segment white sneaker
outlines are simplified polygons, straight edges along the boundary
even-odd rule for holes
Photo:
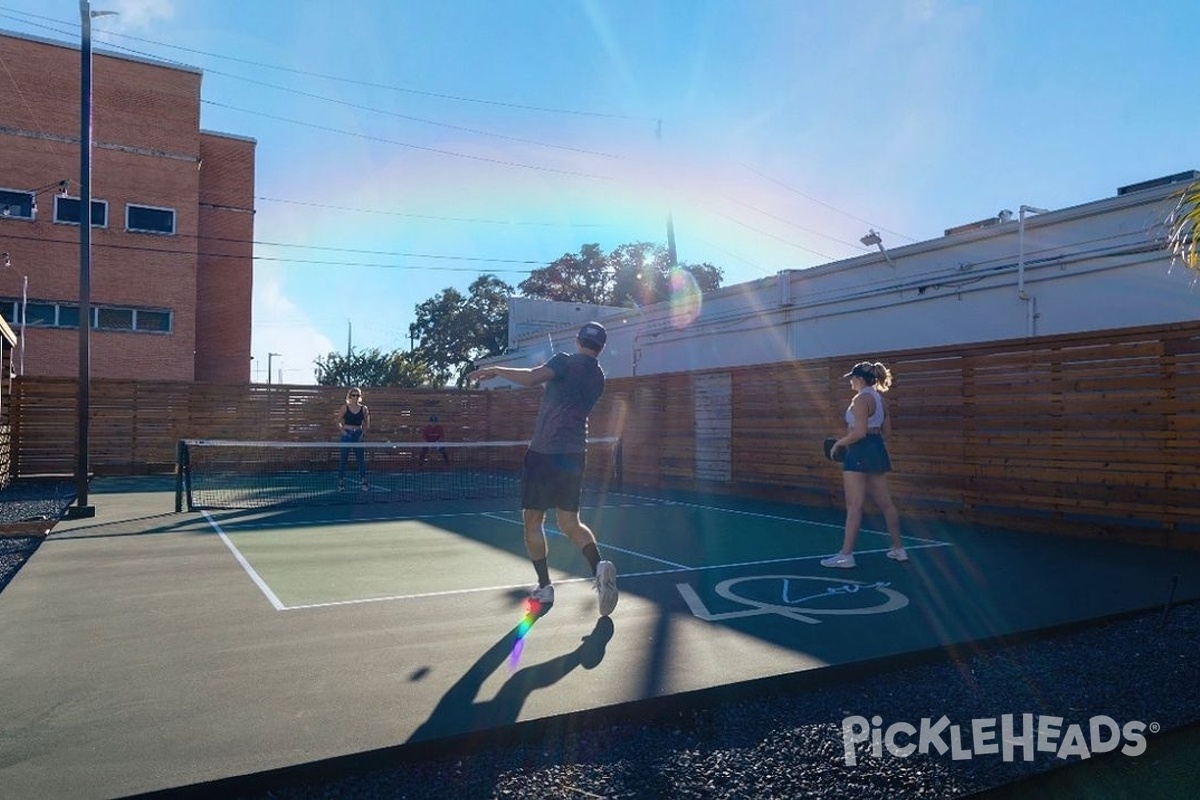
[[[616,569],[611,561],[601,561],[597,564],[594,586],[598,593],[599,607],[599,615],[606,616],[611,614],[617,604],[619,596],[616,581]]]
[[[553,585],[535,587],[530,594],[530,599],[541,605],[550,605],[554,603],[554,589]]]
[[[825,567],[838,568],[854,568],[856,564],[853,554],[845,555],[838,553],[822,560],[820,564]]]
[[[904,562],[908,561],[908,557],[904,547],[894,548],[887,551],[887,557],[900,562]]]

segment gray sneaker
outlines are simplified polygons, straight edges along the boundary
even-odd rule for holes
[[[617,604],[619,596],[617,587],[615,566],[609,561],[601,561],[597,564],[594,586],[598,593],[599,609],[599,614],[606,617],[610,615]]]
[[[533,589],[530,594],[530,599],[541,605],[550,605],[554,603],[554,589],[553,585],[548,585],[544,586],[538,586]]]
[[[853,568],[857,565],[853,554],[845,555],[839,553],[821,560],[820,564],[825,567],[836,568]]]

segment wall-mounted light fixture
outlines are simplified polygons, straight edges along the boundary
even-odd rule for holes
[[[40,187],[32,191],[31,211],[36,214],[37,210],[37,196],[51,189],[57,189],[56,195],[61,196],[68,196],[70,182],[67,178],[66,179]]]

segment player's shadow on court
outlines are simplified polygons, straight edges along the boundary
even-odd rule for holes
[[[476,700],[479,690],[490,675],[509,660],[522,636],[522,625],[515,627],[485,652],[475,663],[442,697],[428,719],[414,731],[408,742],[432,739],[498,727],[515,723],[526,700],[535,690],[553,685],[577,667],[591,670],[603,661],[606,648],[614,633],[613,623],[609,617],[600,617],[590,633],[582,637],[579,646],[569,653],[539,664],[522,667],[512,674],[491,700]]]

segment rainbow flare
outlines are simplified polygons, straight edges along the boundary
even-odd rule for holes
[[[515,639],[512,650],[509,655],[508,660],[509,669],[513,671],[518,667],[524,647],[525,638],[539,617],[547,610],[548,606],[544,606],[536,600],[531,598],[526,601],[526,612],[521,620],[515,628]]]

